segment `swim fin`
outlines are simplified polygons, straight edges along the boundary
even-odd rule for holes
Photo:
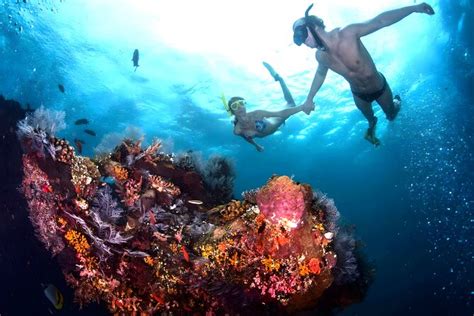
[[[271,65],[265,62],[263,62],[264,67],[267,69],[275,80],[276,81],[277,81],[281,78],[280,77],[276,72]]]

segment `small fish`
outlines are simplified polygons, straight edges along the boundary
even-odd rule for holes
[[[184,260],[188,262],[190,261],[189,255],[185,247],[183,245],[181,248],[181,251],[183,255]]]
[[[82,150],[83,146],[81,146],[85,143],[82,140],[78,139],[74,139],[74,143],[76,147],[79,154],[82,154]]]
[[[45,295],[48,299],[54,306],[57,310],[59,310],[63,308],[64,300],[62,293],[52,284],[48,284],[44,289],[44,293]]]
[[[62,84],[58,84],[58,88],[60,92],[65,93],[65,88]]]
[[[85,129],[84,132],[92,136],[96,136],[96,134],[93,130],[87,129]]]
[[[264,221],[258,229],[258,233],[260,234],[264,232],[262,231],[264,231],[266,227],[266,223]]]
[[[100,181],[101,181],[105,184],[113,185],[115,184],[115,180],[114,178],[109,176],[105,177],[101,176],[103,177],[100,177]]]
[[[46,183],[42,185],[41,188],[42,192],[46,193],[50,193],[53,192],[52,187],[47,184]]]
[[[204,203],[200,200],[188,200],[188,203],[191,204],[197,205],[201,205]]]
[[[149,295],[151,296],[150,297],[154,299],[157,303],[164,305],[166,303],[163,297],[156,295],[158,294],[153,293]]]
[[[89,122],[87,119],[83,118],[81,119],[79,119],[75,121],[75,125],[81,125],[88,124]]]
[[[133,61],[133,65],[135,68],[135,72],[136,70],[139,66],[138,61],[139,63],[139,50],[137,49],[135,49],[133,53],[133,56],[131,60]]]

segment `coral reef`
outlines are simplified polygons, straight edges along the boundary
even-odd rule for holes
[[[78,156],[73,150],[70,159],[57,159],[51,155],[38,155],[45,150],[30,141],[39,133],[46,133],[46,140],[55,140],[52,129],[37,128],[35,133],[18,132],[25,149],[23,164],[25,173],[22,188],[29,205],[31,220],[38,237],[51,253],[58,256],[66,281],[75,291],[75,299],[80,305],[102,301],[112,313],[151,315],[163,312],[182,314],[240,314],[261,312],[291,313],[302,310],[343,306],[362,299],[364,290],[350,296],[347,285],[366,284],[361,280],[365,275],[360,269],[354,240],[349,231],[340,230],[337,226],[338,213],[333,202],[304,184],[299,184],[285,176],[274,176],[261,188],[246,192],[244,201],[231,200],[234,171],[227,159],[214,157],[206,164],[197,163],[188,156],[174,161],[173,156],[159,152],[160,142],[156,141],[143,150],[139,140],[126,139],[109,154],[94,159]],[[70,148],[64,140],[60,148]],[[25,130],[25,122],[18,127]]]

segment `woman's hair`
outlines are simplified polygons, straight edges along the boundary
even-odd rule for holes
[[[234,113],[231,107],[231,103],[232,105],[235,101],[244,100],[244,98],[237,96],[233,96],[235,97],[230,98],[227,105],[228,105],[228,108],[233,115]]]

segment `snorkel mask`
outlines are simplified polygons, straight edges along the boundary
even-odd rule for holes
[[[315,24],[314,17],[307,15],[313,6],[313,3],[305,10],[304,24],[299,25],[294,28],[294,32],[293,39],[295,44],[299,46],[305,42],[308,36],[308,28],[311,33],[316,43],[317,48],[321,50],[325,50],[325,46],[320,38],[316,33],[314,29]]]
[[[229,105],[226,100],[224,94],[221,94],[221,100],[227,113],[231,116],[233,115],[233,111],[237,111],[241,106],[245,106],[246,102],[244,99],[238,99],[234,101]]]
[[[241,107],[246,105],[246,101],[242,99],[234,101],[230,104],[230,108],[232,111],[236,111]]]

